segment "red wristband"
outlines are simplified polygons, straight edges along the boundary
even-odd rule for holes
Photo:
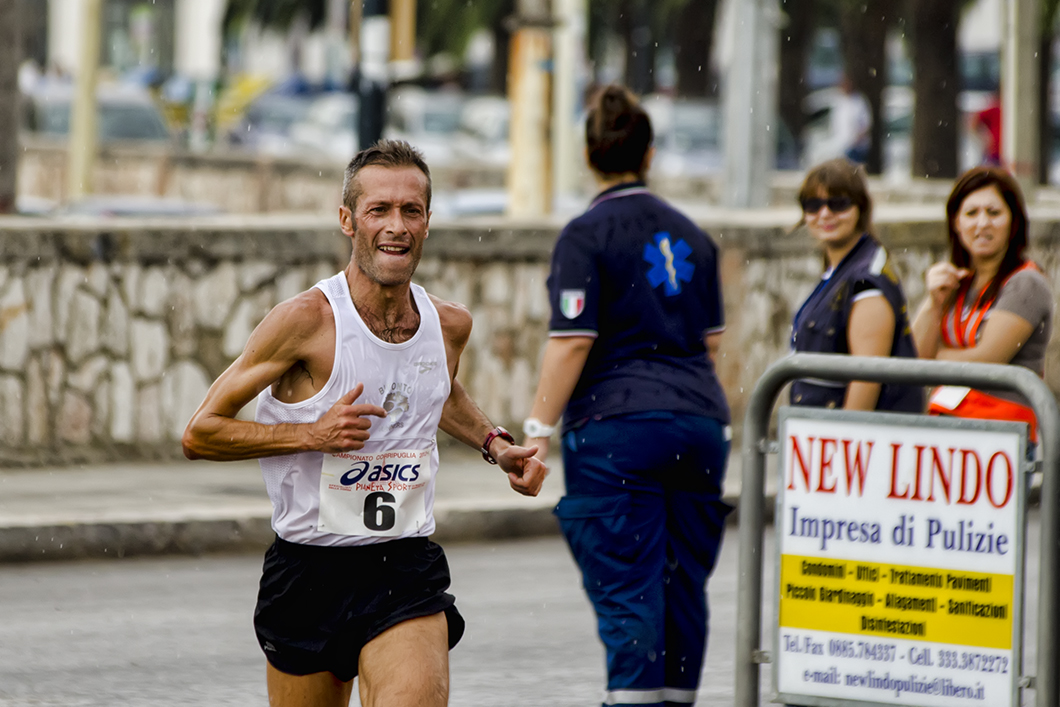
[[[499,437],[514,445],[515,441],[512,435],[502,427],[498,426],[493,429],[488,435],[481,448],[482,456],[488,463],[496,465],[498,461],[490,454],[489,449],[490,445],[495,438]]]

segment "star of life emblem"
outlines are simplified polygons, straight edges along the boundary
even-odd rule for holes
[[[696,266],[686,260],[693,250],[683,239],[673,243],[669,232],[661,232],[654,235],[654,244],[645,244],[642,258],[652,266],[647,273],[647,277],[653,289],[665,283],[665,293],[668,297],[678,294],[682,291],[682,283],[690,282]]]

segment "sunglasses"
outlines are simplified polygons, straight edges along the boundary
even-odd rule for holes
[[[838,213],[843,212],[851,208],[854,204],[850,197],[846,196],[836,196],[827,198],[808,198],[801,201],[801,205],[804,213],[811,214],[817,214],[826,204],[832,213]]]

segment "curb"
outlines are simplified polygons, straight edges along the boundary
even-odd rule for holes
[[[213,552],[233,552],[265,549],[274,537],[269,518],[249,518],[245,519],[200,519],[184,521],[149,521],[125,523],[83,523],[66,525],[28,526],[0,528],[0,562],[74,560],[174,554],[197,555]]]
[[[262,515],[239,518],[226,517],[124,522],[110,521],[0,527],[0,564],[42,561],[61,561],[167,555],[198,555],[216,553],[263,552],[275,539],[270,517]],[[522,506],[479,508],[464,506],[435,506],[437,528],[432,538],[440,544],[560,535],[559,524],[552,512],[552,503],[529,508]],[[767,503],[765,510],[767,522],[772,522],[773,503]],[[728,516],[727,524],[737,523],[737,510]],[[734,496],[723,499],[735,507],[739,501]]]

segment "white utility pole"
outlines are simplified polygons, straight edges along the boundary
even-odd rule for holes
[[[189,136],[189,146],[194,150],[203,150],[207,148],[211,139],[212,114],[216,106],[215,83],[220,75],[223,19],[226,5],[225,0],[176,0],[174,26],[175,52],[175,68],[177,72],[192,79],[195,87]]]
[[[552,158],[555,194],[577,192],[581,165],[584,160],[578,134],[581,127],[579,120],[583,104],[582,95],[585,85],[585,69],[583,60],[586,50],[587,20],[587,9],[586,0],[553,0],[553,9],[556,26],[553,35],[554,49],[552,139]]]
[[[723,89],[725,128],[725,174],[723,199],[726,205],[741,208],[768,206],[771,197],[770,178],[775,164],[776,144],[778,131],[777,98],[778,29],[779,11],[776,0],[738,0],[731,4],[733,41]]]
[[[98,144],[96,89],[102,29],[101,22],[102,0],[84,0],[82,7],[82,18],[79,56],[76,71],[76,89],[71,114],[68,147],[67,200],[75,200],[81,198],[92,191],[92,175]]]
[[[548,0],[517,0],[517,25],[511,39],[508,89],[510,108],[510,127],[511,157],[507,174],[507,215],[518,218],[533,217],[549,213],[551,209],[550,118],[551,88],[547,65],[551,57],[551,17]]]
[[[1002,136],[1001,154],[1003,162],[1018,180],[1028,201],[1033,200],[1038,178],[1038,83],[1037,50],[1039,43],[1040,0],[1009,0],[1003,4],[1005,31],[1002,58],[1001,92]]]

